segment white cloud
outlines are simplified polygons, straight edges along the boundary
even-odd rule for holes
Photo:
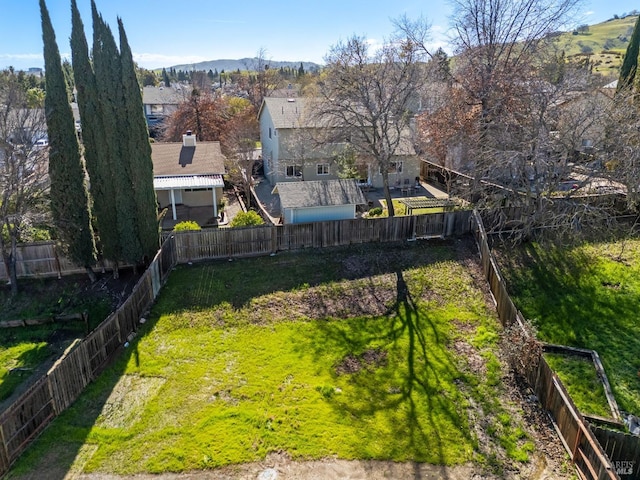
[[[583,14],[586,16],[590,16],[595,14],[595,12],[593,11],[588,11]]]

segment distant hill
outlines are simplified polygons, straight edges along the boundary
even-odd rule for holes
[[[181,70],[185,71],[198,70],[208,71],[209,70],[221,72],[221,71],[230,72],[239,70],[244,71],[254,69],[257,62],[257,58],[244,58],[235,60],[231,59],[212,60],[189,64],[176,65],[166,68],[174,68],[176,71]],[[321,65],[312,62],[266,61],[270,68],[293,68],[298,69],[301,62],[305,71],[311,71],[319,69]]]
[[[609,20],[598,24],[580,27],[573,31],[559,34],[554,39],[559,50],[564,50],[566,57],[588,56],[596,71],[603,74],[617,77],[623,56],[626,51],[634,26],[637,20],[637,15],[630,15],[623,18]]]

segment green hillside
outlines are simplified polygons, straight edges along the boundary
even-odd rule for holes
[[[588,56],[596,71],[604,75],[618,77],[619,69],[636,21],[638,16],[628,16],[620,19],[614,19],[594,25],[579,28],[571,32],[563,33],[554,38],[554,42],[559,50],[564,50],[567,58],[577,60],[583,59]]]

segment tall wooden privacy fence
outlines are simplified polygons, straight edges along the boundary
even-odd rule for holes
[[[58,250],[55,243],[51,241],[46,241],[18,245],[16,255],[16,269],[18,278],[41,277],[57,277],[85,272],[84,268],[79,267],[70,261],[63,255]],[[9,279],[9,275],[4,262],[0,262],[0,281],[5,281]],[[99,268],[111,269],[111,265],[108,261]]]
[[[339,246],[357,243],[398,241],[413,238],[423,238],[443,236],[462,235],[469,232],[470,210],[444,213],[386,218],[358,219],[304,224],[271,226],[235,229],[210,229],[197,232],[183,232],[175,234],[177,240],[179,261],[184,262],[193,260],[222,258],[268,254],[273,252],[311,247]],[[53,242],[38,242],[18,246],[16,267],[18,278],[59,276],[81,273],[85,270],[76,266],[60,253]],[[0,262],[0,281],[9,279],[4,263]],[[110,265],[107,261],[103,267],[110,269]]]
[[[279,251],[338,246],[374,242],[388,242],[419,238],[442,237],[467,234],[470,230],[471,211],[457,211],[437,214],[383,218],[346,220],[235,229],[216,229],[175,233],[177,253],[179,263],[208,259],[267,254]]]
[[[177,263],[174,239],[168,239],[164,244],[125,302],[110,316],[59,360],[52,368],[6,410],[0,416],[0,475],[4,474],[28,445],[48,424],[77,398],[89,382],[95,379],[109,361],[113,358],[124,343],[136,332],[139,318],[151,305],[171,270]]]
[[[640,437],[594,426],[591,426],[592,429],[602,447],[612,461],[615,470],[622,480],[632,479],[636,479],[640,478]]]
[[[529,363],[525,372],[528,382],[544,409],[548,411],[554,420],[559,436],[582,478],[590,480],[620,479],[596,436],[580,414],[561,382],[549,366],[541,354],[535,361]],[[474,210],[471,221],[473,233],[479,248],[483,272],[488,282],[496,303],[496,307],[501,323],[506,327],[517,325],[522,331],[524,335],[528,334],[524,322],[524,317],[515,306],[509,295],[503,278],[500,273],[497,263],[490,249],[487,236],[479,213]]]
[[[309,247],[324,247],[370,242],[384,242],[465,234],[469,232],[471,211],[427,215],[361,220],[350,220],[297,225],[235,229],[218,229],[207,231],[178,233],[169,235],[154,259],[125,302],[92,332],[68,351],[47,373],[0,415],[0,476],[6,473],[10,466],[52,420],[75,401],[84,389],[102,370],[136,331],[141,315],[150,307],[175,264],[196,260],[267,254],[281,250],[291,250]],[[52,241],[21,248],[18,265],[19,276],[44,276],[83,272],[58,255]],[[0,279],[7,273],[0,269]]]

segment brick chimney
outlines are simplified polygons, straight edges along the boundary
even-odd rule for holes
[[[182,139],[183,137],[183,146],[186,147],[195,147],[196,145],[196,136],[192,134],[192,130],[187,130],[186,134],[183,134]]]

